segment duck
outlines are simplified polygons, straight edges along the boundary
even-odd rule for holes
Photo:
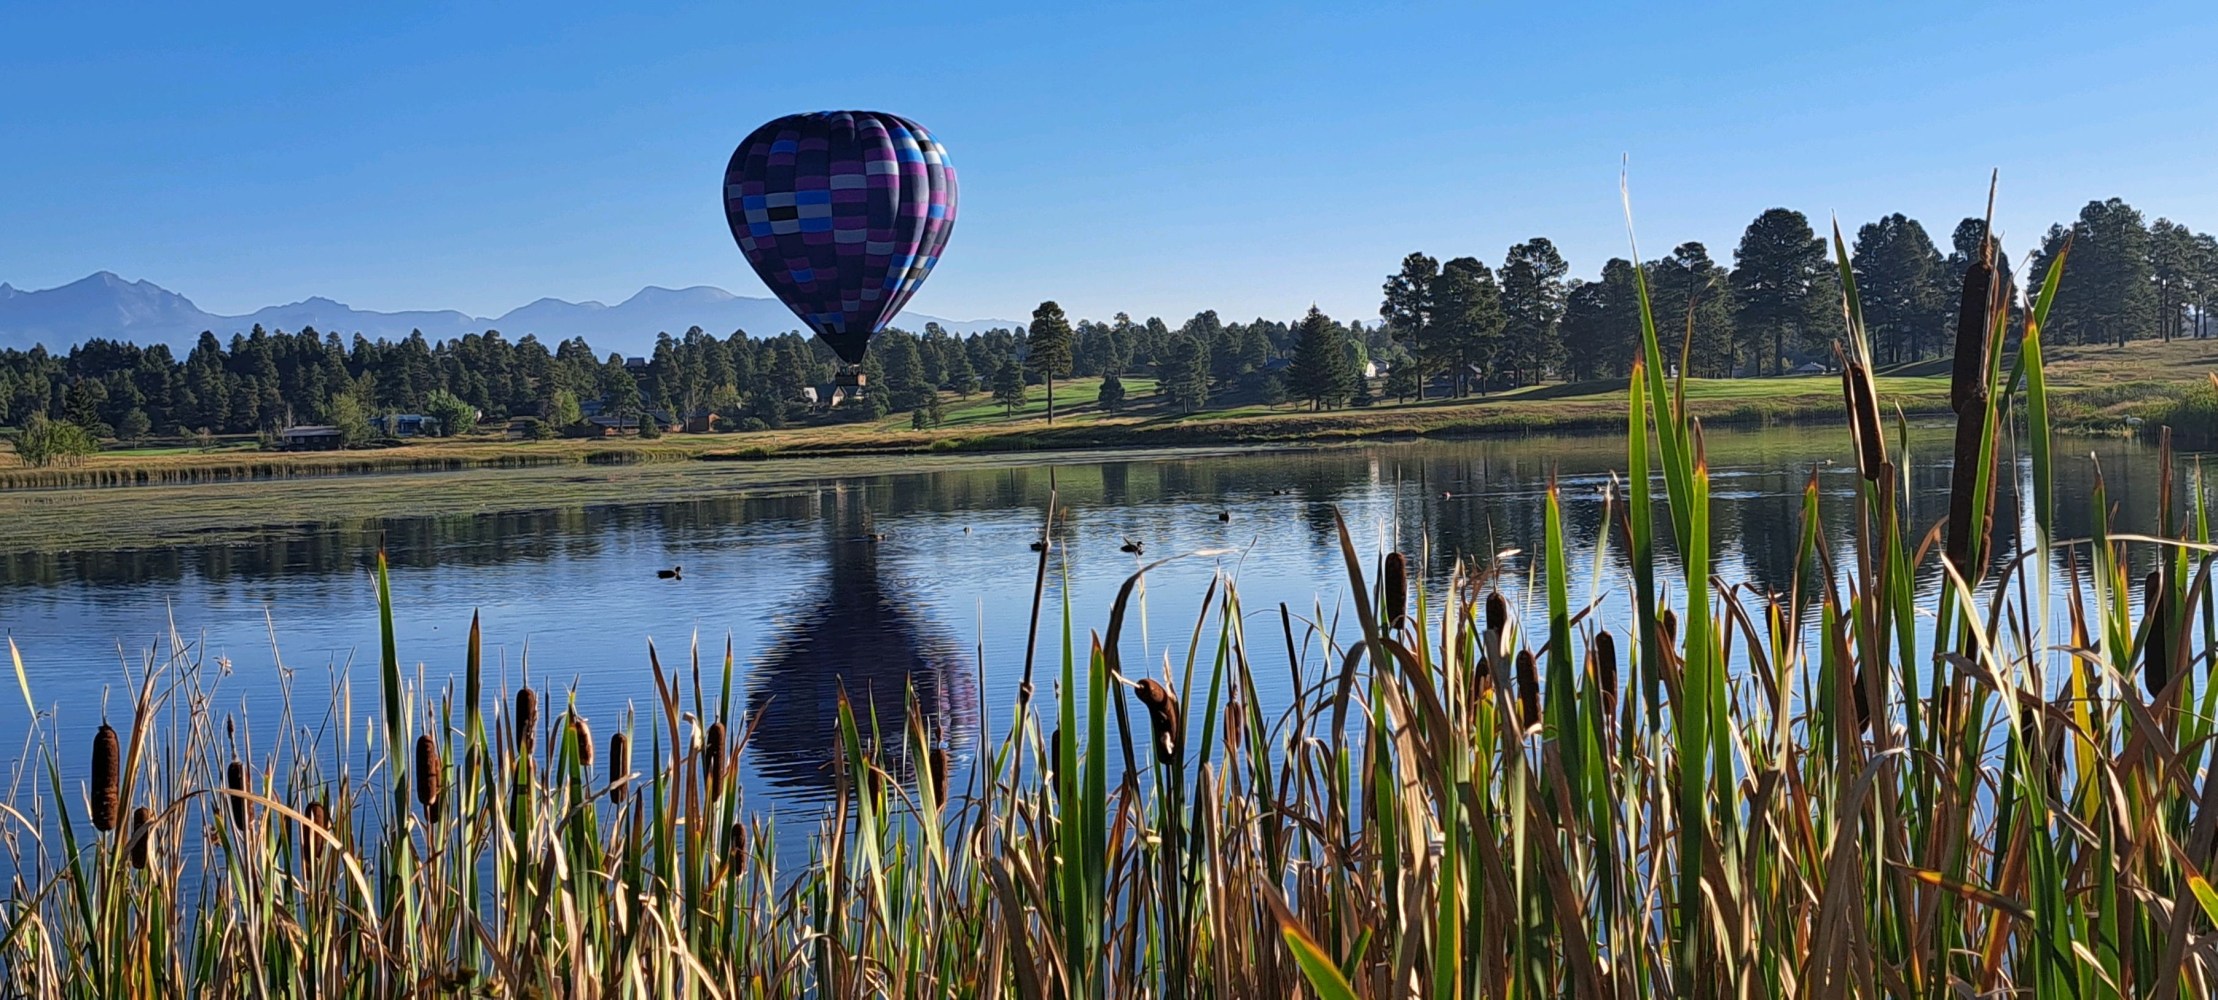
[[[682,579],[682,566],[674,566],[670,568],[657,570],[657,579],[676,580]]]
[[[874,532],[865,534],[865,540],[872,543],[881,543],[887,541],[890,537],[890,533],[886,532]]]
[[[1139,555],[1143,553],[1143,545],[1140,541],[1126,538],[1123,545],[1119,548],[1121,552]]]
[[[1221,522],[1228,523],[1231,519],[1230,511],[1220,511],[1218,515],[1218,520]]]
[[[1032,552],[1042,552],[1046,550],[1048,546],[1048,542],[1043,539],[1036,539],[1030,543],[1029,547]]]

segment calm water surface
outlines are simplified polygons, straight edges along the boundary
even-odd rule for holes
[[[351,677],[354,731],[377,712],[377,615],[370,565],[380,540],[390,555],[400,656],[436,689],[459,686],[471,614],[483,614],[488,683],[508,690],[524,679],[550,692],[551,716],[572,695],[601,733],[655,704],[647,648],[682,670],[697,645],[712,703],[727,642],[735,661],[733,706],[762,719],[742,777],[752,807],[815,816],[827,797],[834,692],[867,692],[891,725],[910,686],[949,735],[959,761],[1007,729],[1024,665],[1038,558],[1031,549],[1052,491],[1064,508],[1046,588],[1039,689],[1048,698],[1059,642],[1055,611],[1066,597],[1079,630],[1104,628],[1116,591],[1140,560],[1119,550],[1126,538],[1143,542],[1147,558],[1217,549],[1153,570],[1124,652],[1127,665],[1183,664],[1201,598],[1218,574],[1237,579],[1264,698],[1284,701],[1291,683],[1278,615],[1353,621],[1333,513],[1345,515],[1364,559],[1431,541],[1423,568],[1436,586],[1459,557],[1497,563],[1521,600],[1540,546],[1544,487],[1555,475],[1574,545],[1572,594],[1622,601],[1628,574],[1613,544],[1594,575],[1607,484],[1625,462],[1621,438],[1531,437],[1246,452],[886,459],[879,474],[841,474],[850,464],[793,462],[719,468],[475,472],[198,488],[0,493],[0,627],[21,647],[34,697],[73,746],[107,714],[128,717],[129,673],[175,630],[204,661],[225,665],[215,704],[266,749],[289,692],[297,724],[325,726],[335,678]],[[1851,454],[1838,430],[1773,429],[1710,434],[1719,576],[1772,592],[1790,589],[1802,484],[1817,474],[1832,542],[1845,554],[1855,481]],[[2085,535],[2098,461],[2123,527],[2144,531],[2154,522],[2156,454],[2128,441],[2067,442],[2057,497],[2063,535]],[[1923,526],[1946,514],[1946,433],[1929,428],[1913,434],[1914,515]],[[336,491],[376,491],[378,516],[318,517]],[[0,732],[22,735],[30,721],[19,696],[0,695]],[[2015,490],[1999,504],[1998,550],[2017,544]],[[1313,643],[1303,655],[1312,677],[1322,668]]]

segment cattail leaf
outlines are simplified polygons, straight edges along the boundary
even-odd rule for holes
[[[10,635],[8,642],[10,655],[19,688],[25,700],[26,708],[34,718],[37,714],[29,685],[24,661],[14,639]]]

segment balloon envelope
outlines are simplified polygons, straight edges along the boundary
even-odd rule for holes
[[[956,212],[956,176],[945,149],[927,130],[905,118],[876,112],[844,111],[789,115],[756,128],[734,151],[725,174],[725,208],[732,235],[758,275],[794,313],[850,364],[861,362],[867,341],[900,311],[935,265],[950,235]]]

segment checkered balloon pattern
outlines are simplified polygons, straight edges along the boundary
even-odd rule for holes
[[[775,119],[752,132],[734,151],[725,174],[724,199],[729,227],[741,250],[763,281],[848,364],[861,363],[868,340],[902,309],[937,262],[951,232],[956,212],[956,175],[944,146],[922,127],[898,116],[873,112],[843,111],[800,114]]]

